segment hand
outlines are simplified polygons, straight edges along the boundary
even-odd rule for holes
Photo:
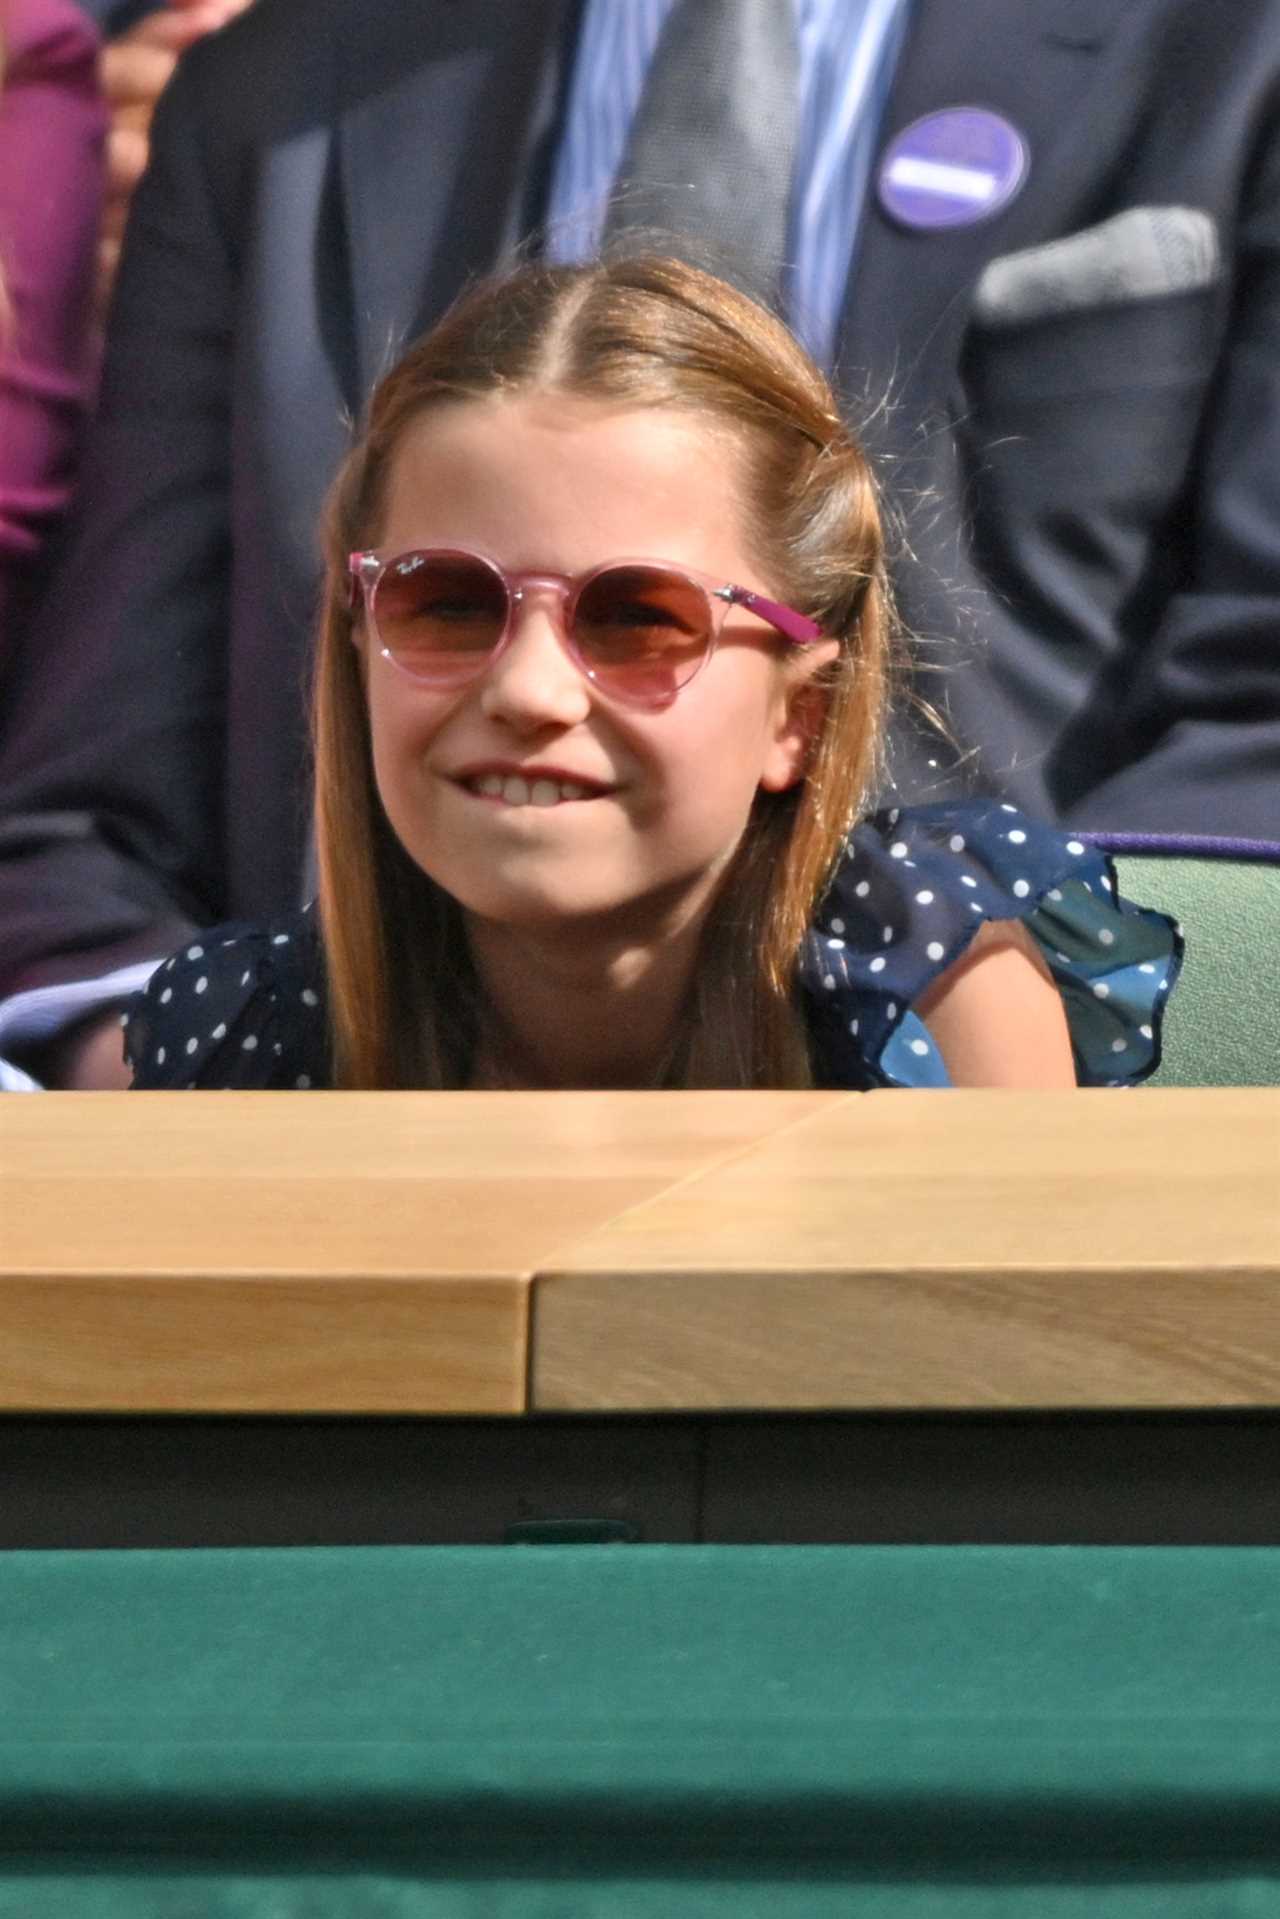
[[[100,82],[110,115],[106,155],[105,205],[98,255],[94,309],[100,326],[105,324],[131,197],[147,163],[150,124],[155,105],[187,48],[246,9],[252,0],[169,0],[104,47],[99,59]]]
[[[123,1058],[123,1039],[120,1014],[117,1010],[107,1014],[99,1013],[73,1028],[56,1044],[46,1070],[47,1084],[51,1090],[125,1090],[130,1084],[133,1074]]]

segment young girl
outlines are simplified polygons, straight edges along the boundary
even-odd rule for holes
[[[1036,825],[995,800],[865,813],[883,777],[879,753],[894,636],[875,486],[826,382],[779,322],[728,286],[671,259],[633,258],[579,268],[532,267],[475,290],[386,377],[332,495],[315,708],[318,901],[279,925],[220,928],[163,964],[126,1020],[126,1044],[137,1087],[765,1087],[965,1084],[1050,1087],[1141,1079],[1158,1062],[1158,1017],[1178,968],[1178,937],[1166,918],[1117,901],[1109,865],[1082,842]]]

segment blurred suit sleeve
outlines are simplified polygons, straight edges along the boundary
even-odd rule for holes
[[[195,924],[218,918],[224,802],[221,767],[225,696],[228,550],[228,405],[233,261],[196,134],[215,122],[199,98],[201,61],[186,61],[154,117],[151,165],[136,194],[113,308],[99,412],[86,449],[78,504],[0,709],[0,995],[96,975],[172,950]]]

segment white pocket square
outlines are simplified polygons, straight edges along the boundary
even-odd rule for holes
[[[976,319],[990,326],[1015,324],[1078,310],[1195,290],[1213,284],[1221,277],[1222,266],[1217,224],[1209,214],[1195,207],[1135,207],[1081,232],[991,260],[977,283],[974,305]]]

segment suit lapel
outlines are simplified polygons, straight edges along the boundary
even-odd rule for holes
[[[555,108],[570,48],[573,0],[466,1],[347,0],[347,56],[337,143],[353,300],[360,400],[409,339],[439,315],[469,278],[492,269],[536,213]]]
[[[954,370],[968,316],[972,287],[989,259],[1090,222],[1104,157],[1123,134],[1132,97],[1116,43],[1149,15],[1153,0],[965,0],[962,25],[952,0],[917,0],[879,140],[880,153],[911,122],[946,107],[977,106],[1001,114],[1019,129],[1031,149],[1027,184],[1007,207],[990,220],[944,231],[924,232],[899,227],[884,211],[877,196],[875,167],[841,334],[840,365],[855,396],[864,383],[871,399],[891,394],[908,422],[938,397]],[[1087,144],[1079,138],[1082,123],[1090,128]]]

